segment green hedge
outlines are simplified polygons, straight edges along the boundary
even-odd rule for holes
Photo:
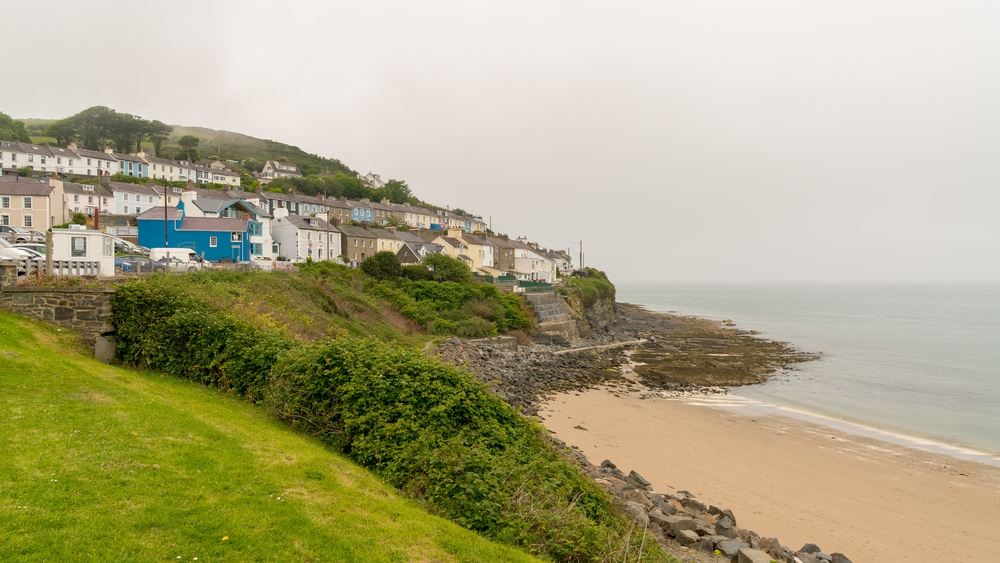
[[[206,301],[193,298],[165,276],[158,281],[142,280],[122,285],[113,299],[113,321],[118,332],[120,357],[132,365],[163,372],[235,392],[264,405],[279,418],[322,439],[424,503],[428,509],[498,541],[523,548],[551,561],[638,561],[662,559],[659,551],[636,538],[637,529],[599,486],[551,447],[541,426],[526,419],[467,374],[419,351],[368,338],[346,338],[310,343],[298,342],[279,329],[257,328],[235,314],[211,307]]]

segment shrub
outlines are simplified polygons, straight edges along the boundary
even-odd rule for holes
[[[389,280],[399,278],[401,274],[401,265],[397,256],[392,251],[381,251],[374,254],[361,263],[360,268],[363,272],[376,279],[381,280]]]
[[[636,560],[640,547],[623,545],[621,538],[630,525],[602,489],[548,446],[543,428],[523,417],[472,378],[453,367],[418,352],[364,339],[344,339],[307,346],[295,355],[285,355],[273,371],[269,399],[270,408],[280,418],[323,439],[382,476],[393,485],[428,502],[432,510],[490,538],[523,547],[547,559],[562,561],[598,561],[615,550],[625,550],[616,560]]]

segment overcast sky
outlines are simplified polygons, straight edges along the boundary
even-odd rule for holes
[[[1000,281],[1000,3],[986,1],[902,0],[477,1],[473,0],[285,2],[189,0],[153,3],[49,0],[42,4],[22,2],[3,7],[4,64],[0,85],[0,110],[16,118],[63,118],[96,104],[175,125],[202,126],[285,142],[386,179],[404,179],[420,199],[481,214],[497,231],[579,254],[581,240],[586,264],[604,270],[616,281]]]

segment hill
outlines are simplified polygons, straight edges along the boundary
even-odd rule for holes
[[[235,398],[183,380],[107,366],[90,359],[73,334],[0,311],[0,411],[5,422],[0,428],[4,452],[0,467],[0,505],[5,516],[0,532],[0,559],[26,561],[102,560],[265,561],[534,561],[522,552],[492,543],[441,518],[431,516],[356,465],[318,442],[270,419],[264,411]]]
[[[198,151],[204,156],[217,158],[224,161],[231,160],[239,163],[238,168],[243,168],[251,172],[258,172],[267,160],[274,160],[295,163],[304,175],[325,173],[329,174],[344,173],[352,177],[356,176],[356,172],[338,160],[308,153],[298,147],[284,143],[267,139],[261,139],[235,132],[223,131],[202,127],[173,125],[173,130],[162,146],[160,157],[173,158],[182,152],[179,141],[182,137],[190,135],[199,138]],[[25,124],[33,142],[57,144],[57,139],[46,135],[47,129],[59,120],[30,118],[20,120]],[[142,144],[144,149],[151,149],[153,145],[147,141]]]

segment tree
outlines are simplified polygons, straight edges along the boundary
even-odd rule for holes
[[[23,121],[14,119],[10,116],[4,113],[0,112],[0,140],[15,141],[20,141],[30,143],[31,139]]]
[[[183,151],[180,156],[185,156],[184,160],[191,162],[198,160],[198,153],[197,148],[200,142],[198,137],[191,135],[184,135],[178,140],[178,144]]]
[[[384,196],[392,202],[400,204],[407,202],[412,195],[411,191],[405,181],[390,179],[381,190]]]
[[[148,124],[145,134],[145,136],[153,145],[156,156],[161,156],[161,151],[162,145],[169,137],[173,130],[173,127],[165,124],[158,120],[154,120]]]
[[[363,272],[376,279],[383,280],[397,279],[401,274],[401,264],[396,254],[390,251],[381,251],[374,254],[361,263],[360,268]]]
[[[57,145],[64,146],[72,141],[76,140],[78,134],[76,126],[70,118],[66,118],[52,123],[45,131],[45,135],[55,138]]]
[[[461,260],[442,253],[435,253],[424,257],[423,264],[431,271],[434,281],[450,281],[463,283],[472,281],[472,273],[470,268]]]

